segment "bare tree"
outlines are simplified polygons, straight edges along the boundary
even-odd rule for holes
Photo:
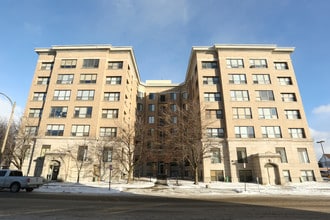
[[[23,162],[27,155],[29,148],[28,146],[22,146],[18,140],[18,136],[19,134],[20,124],[13,122],[11,125],[8,135],[6,143],[1,156],[1,164],[5,167],[9,167],[11,163],[19,169],[23,168],[22,167]],[[0,120],[0,134],[1,146],[2,146],[4,138],[5,131],[7,128],[7,124],[4,120]],[[27,143],[27,138],[29,137],[25,137],[25,143]],[[31,134],[30,137],[31,139]]]
[[[108,166],[106,166],[112,164],[113,154],[114,141],[113,138],[109,137],[103,137],[97,139],[95,145],[96,146],[94,158],[95,160],[95,166],[93,171],[93,175],[98,178],[99,181],[105,177]]]
[[[127,125],[126,127],[120,126],[117,127],[118,129],[117,137],[113,139],[113,146],[114,160],[118,161],[121,165],[124,171],[124,175],[127,175],[127,183],[131,183],[133,180],[133,175],[134,171],[141,163],[141,162],[145,160],[147,152],[146,151],[146,147],[144,137],[145,131],[143,117],[142,115],[137,117],[136,121],[134,126]]]
[[[68,149],[63,148],[57,151],[56,154],[62,161],[67,161],[66,157],[67,158],[74,163],[74,168],[75,168],[77,172],[77,176],[76,183],[80,182],[81,175],[83,170],[86,171],[85,169],[89,167],[92,161],[92,158],[88,152],[88,145],[84,140],[84,144],[75,144],[72,146],[68,146]]]
[[[180,148],[179,141],[181,134],[180,127],[180,123],[178,117],[180,113],[177,109],[173,110],[164,105],[160,108],[160,112],[158,113],[159,117],[159,123],[157,127],[157,138],[155,142],[156,147],[160,150],[155,154],[154,152],[153,156],[159,161],[162,161],[167,164],[169,164],[176,161],[180,161],[182,158],[182,151]],[[168,170],[165,170],[165,173],[168,174]],[[166,165],[164,169],[169,169]]]
[[[178,143],[181,147],[183,159],[188,162],[192,169],[194,178],[194,184],[199,184],[199,172],[203,164],[203,159],[209,156],[210,149],[210,145],[206,144],[203,144],[202,139],[206,139],[209,137],[206,133],[208,124],[205,120],[201,120],[201,112],[204,112],[205,107],[201,108],[198,102],[192,102],[184,105],[184,107],[179,109],[181,119],[179,123],[180,133],[180,137],[178,137]]]
[[[12,123],[15,127],[16,133],[15,131],[16,136],[14,138],[12,147],[8,149],[10,149],[10,163],[18,169],[21,170],[24,162],[27,159],[31,152],[31,145],[34,140],[35,140],[36,136],[36,131],[34,130],[25,130],[25,127],[29,124],[26,121],[26,126],[22,126],[22,118],[19,123]]]

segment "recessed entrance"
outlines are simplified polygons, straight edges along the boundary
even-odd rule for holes
[[[277,165],[270,163],[268,163],[265,165],[266,173],[267,184],[271,185],[275,185],[280,183],[279,178],[279,174]]]
[[[53,180],[57,180],[60,169],[60,162],[56,160],[52,160],[54,161],[51,161],[50,168],[49,166],[50,170],[51,178],[49,179]]]

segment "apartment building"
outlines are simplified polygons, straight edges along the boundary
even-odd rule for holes
[[[178,133],[184,133],[180,126],[187,118],[183,118],[181,109],[192,103],[194,109],[198,109],[198,118],[200,125],[194,127],[201,129],[199,144],[207,149],[203,154],[198,175],[204,182],[217,181],[247,182],[254,181],[264,184],[282,184],[286,182],[317,181],[321,179],[293,66],[290,56],[295,48],[282,48],[275,45],[216,45],[209,47],[193,47],[190,56],[185,79],[181,84],[174,84],[169,80],[148,80],[144,83],[140,79],[132,47],[116,47],[109,45],[97,46],[54,46],[50,48],[35,50],[39,56],[25,111],[25,132],[34,136],[30,144],[30,153],[26,160],[23,168],[25,173],[39,175],[54,180],[75,181],[78,177],[87,181],[126,178],[127,173],[123,159],[113,155],[125,149],[115,144],[112,139],[133,128],[133,135],[139,133],[141,137],[131,142],[144,148],[143,153],[136,153],[134,160],[144,157],[140,164],[134,167],[134,176],[151,176],[164,175],[172,177],[190,178],[194,176],[191,166],[180,152],[179,139],[172,138]]]

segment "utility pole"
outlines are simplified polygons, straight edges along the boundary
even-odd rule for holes
[[[5,94],[1,92],[0,91],[0,95],[2,95],[7,98],[10,103],[12,108],[11,111],[10,117],[8,122],[4,137],[1,149],[0,164],[1,166],[5,165],[2,163],[6,160],[5,159],[3,155],[7,140],[11,124],[13,120],[14,110],[15,110],[16,102],[14,102]]]

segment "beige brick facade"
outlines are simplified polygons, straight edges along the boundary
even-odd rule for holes
[[[274,45],[215,45],[211,47],[193,47],[191,53],[185,79],[182,84],[174,84],[169,80],[152,80],[141,82],[132,47],[114,47],[110,45],[99,46],[56,46],[45,49],[35,49],[39,56],[25,111],[25,125],[28,131],[37,130],[36,137],[31,144],[31,152],[24,165],[24,173],[39,175],[54,179],[61,179],[65,181],[75,181],[77,177],[77,160],[73,157],[78,154],[79,146],[87,146],[89,158],[80,172],[81,178],[87,181],[98,179],[107,180],[109,176],[109,167],[111,163],[114,179],[126,178],[119,161],[111,160],[102,163],[103,168],[95,171],[95,167],[100,167],[96,156],[103,137],[118,131],[118,127],[134,127],[137,111],[143,111],[145,116],[145,127],[157,129],[159,118],[158,110],[165,105],[171,108],[181,107],[185,103],[194,100],[201,104],[201,121],[206,122],[210,136],[202,137],[202,144],[211,143],[213,149],[219,149],[205,157],[200,175],[203,181],[258,181],[263,184],[283,184],[288,181],[296,182],[310,180],[321,180],[304,110],[290,55],[294,48],[281,48]],[[179,165],[158,157],[158,160],[148,161],[134,173],[138,176],[153,176],[160,174],[175,177],[192,178],[191,170],[183,164]]]

